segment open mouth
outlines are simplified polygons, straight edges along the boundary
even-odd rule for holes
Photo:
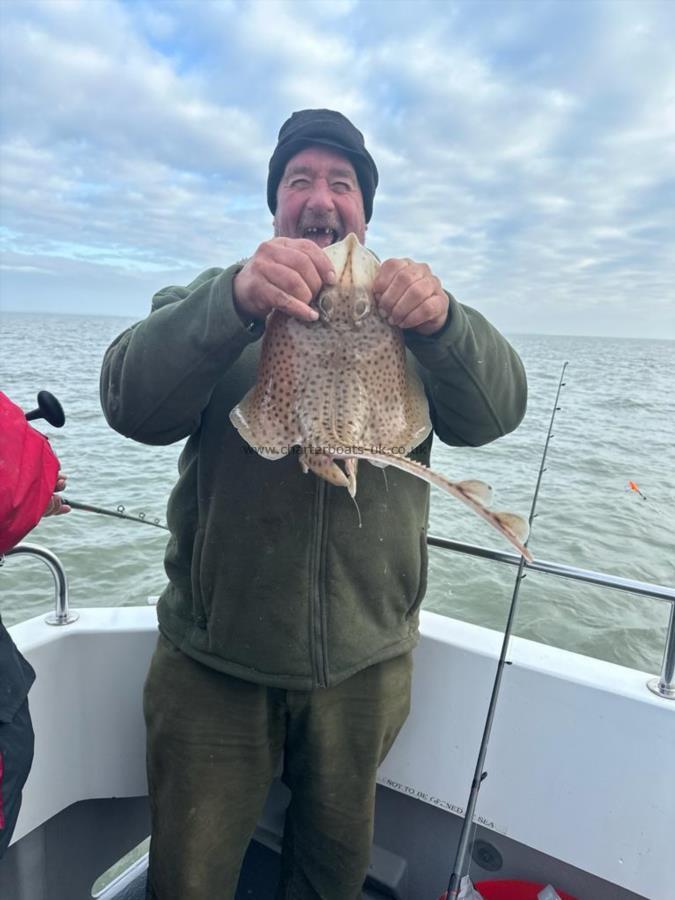
[[[328,227],[312,227],[304,228],[302,233],[303,237],[313,241],[322,247],[328,246],[339,240],[339,235],[336,229]]]

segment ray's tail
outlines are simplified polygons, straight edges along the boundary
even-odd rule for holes
[[[364,450],[344,455],[340,458],[356,458],[366,460],[377,465],[392,466],[421,479],[458,499],[469,507],[503,535],[530,563],[534,560],[525,544],[529,533],[529,525],[526,519],[514,513],[493,511],[488,508],[492,498],[492,488],[484,482],[473,480],[455,482],[420,463],[399,455]]]

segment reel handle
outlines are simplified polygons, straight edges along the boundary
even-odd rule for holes
[[[38,407],[25,415],[27,421],[43,418],[53,427],[60,428],[65,424],[65,415],[62,406],[55,396],[49,392],[42,390],[37,395]]]

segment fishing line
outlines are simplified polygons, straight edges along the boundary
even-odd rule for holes
[[[137,515],[133,515],[125,511],[125,507],[121,504],[114,510],[94,505],[71,500],[65,497],[61,497],[63,504],[70,506],[73,509],[81,510],[137,522],[166,530],[169,530],[167,526],[161,523],[158,518],[152,519],[148,518],[145,513],[141,512]]]
[[[521,555],[498,663],[490,701],[461,833],[455,858],[447,889],[447,900],[457,900],[459,893],[461,880],[465,869],[471,835],[480,786],[488,774],[483,768],[486,756],[504,669],[507,664],[506,656],[517,610],[520,586],[526,575],[524,571],[526,564],[525,557]],[[545,443],[542,454],[537,481],[529,513],[530,535],[533,521],[536,516],[536,506],[543,475],[546,470],[545,464],[550,441],[553,436],[552,428],[556,413],[560,410],[558,403],[568,362],[566,360],[562,367]],[[530,536],[523,544],[527,546]]]

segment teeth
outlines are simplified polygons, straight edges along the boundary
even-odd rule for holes
[[[305,229],[305,233],[317,233],[332,234],[332,228],[324,228],[310,227]]]

